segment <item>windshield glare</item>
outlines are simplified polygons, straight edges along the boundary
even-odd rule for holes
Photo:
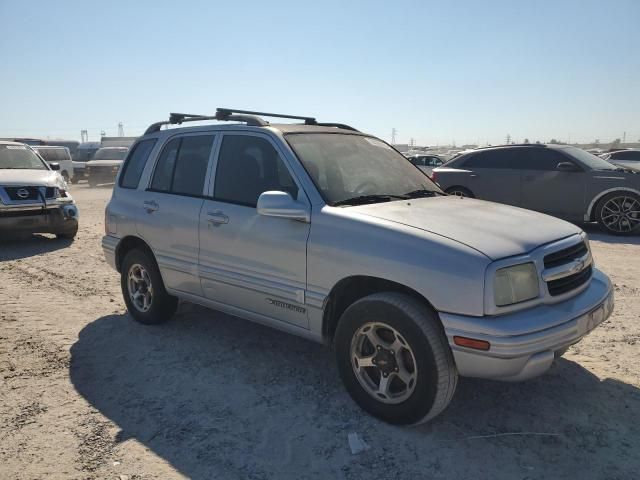
[[[0,169],[23,169],[44,170],[48,170],[46,165],[29,147],[22,145],[0,145]]]
[[[286,139],[301,161],[327,203],[332,204],[363,195],[402,195],[419,190],[442,192],[421,170],[411,164],[409,160],[394,150],[387,144],[377,139],[360,135],[323,133],[300,134],[292,133],[286,135]]]
[[[615,170],[619,168],[603,159],[583,150],[579,148],[573,147],[566,147],[564,151],[584,164],[589,168],[596,170]]]
[[[128,148],[100,148],[95,154],[92,160],[124,160],[128,151]]]

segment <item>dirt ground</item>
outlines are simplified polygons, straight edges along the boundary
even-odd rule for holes
[[[554,478],[640,479],[640,238],[621,239],[600,234],[596,228],[588,228],[597,265],[612,277],[616,291],[616,308],[612,317],[538,379],[518,384],[462,379],[452,405],[435,421],[416,428],[402,428],[386,425],[361,412],[340,385],[332,352],[318,345],[213,311],[183,303],[175,320],[160,326],[147,327],[137,324],[127,315],[120,293],[118,274],[106,266],[99,242],[103,233],[103,210],[111,189],[75,185],[72,190],[81,211],[81,230],[73,243],[44,236],[0,242],[0,479],[108,478],[113,479],[197,478],[208,479],[376,479],[487,478],[524,479]],[[352,456],[347,437],[355,431],[371,448]]]

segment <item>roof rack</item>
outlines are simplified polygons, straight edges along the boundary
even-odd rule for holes
[[[215,116],[205,115],[178,113],[170,113],[170,117],[168,121],[163,121],[154,123],[147,128],[145,135],[159,131],[163,125],[176,124],[181,124],[185,122],[190,122],[210,120],[245,122],[249,126],[257,126],[261,127],[268,126],[269,122],[260,118],[262,116],[280,118],[303,120],[305,125],[311,125],[342,128],[354,131],[359,131],[351,126],[339,123],[318,123],[314,117],[308,117],[282,114],[231,109],[227,108],[217,108]]]

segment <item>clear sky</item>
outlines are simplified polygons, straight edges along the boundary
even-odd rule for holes
[[[126,135],[139,135],[149,123],[166,118],[171,111],[208,114],[219,106],[317,116],[321,120],[348,123],[390,141],[392,127],[398,129],[397,141],[423,144],[503,142],[508,133],[513,139],[589,141],[599,137],[604,143],[627,133],[627,142],[640,140],[640,0],[383,1],[108,1],[104,2],[0,0],[0,55],[3,64],[0,77],[0,137],[24,135],[79,139],[81,129],[87,129],[91,139],[99,139],[100,130],[115,136],[118,122],[123,122]]]

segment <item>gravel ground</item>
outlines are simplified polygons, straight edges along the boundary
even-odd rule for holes
[[[612,317],[538,379],[516,384],[463,379],[450,407],[432,423],[414,428],[393,428],[360,412],[340,384],[332,352],[321,346],[213,311],[183,303],[174,321],[151,328],[136,324],[127,314],[120,294],[118,274],[106,266],[99,243],[103,232],[103,210],[111,189],[75,185],[72,190],[81,211],[81,230],[73,243],[44,236],[0,242],[0,479],[80,478],[149,479],[159,478],[286,479],[504,478],[509,479],[568,478],[627,479],[640,477],[640,237],[621,239],[600,234],[595,228],[588,228],[597,265],[611,276],[616,288],[616,309]],[[355,431],[371,448],[352,456],[346,437]]]

